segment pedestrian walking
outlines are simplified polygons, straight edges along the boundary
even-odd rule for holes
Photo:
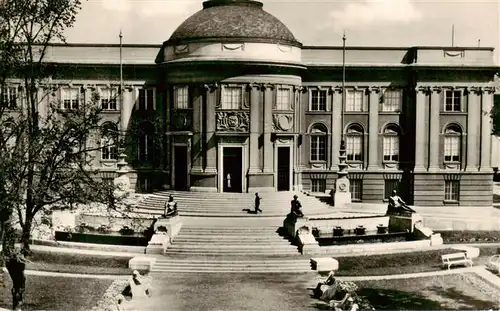
[[[255,213],[261,212],[262,214],[262,210],[260,208],[260,202],[262,198],[260,197],[258,193],[255,193],[255,206],[254,204],[255,209]]]

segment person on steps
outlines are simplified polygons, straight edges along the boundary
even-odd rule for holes
[[[256,215],[259,212],[263,213],[262,212],[262,210],[260,208],[260,202],[262,198],[260,197],[258,193],[255,193],[255,201],[254,206]]]

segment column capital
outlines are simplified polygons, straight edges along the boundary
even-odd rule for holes
[[[206,91],[214,92],[213,91],[217,90],[220,86],[217,82],[213,82],[215,83],[205,84],[203,86]]]
[[[443,88],[439,86],[434,86],[433,88],[432,86],[432,91],[435,93],[440,94],[443,90]]]
[[[383,91],[385,88],[378,86],[371,86],[367,88],[367,93],[377,93],[377,94]]]
[[[474,86],[469,88],[470,91],[477,95],[481,95],[485,90],[486,89],[480,86]]]
[[[488,86],[483,88],[484,92],[488,93],[489,94],[495,93],[496,90],[495,87],[491,86]]]
[[[430,86],[417,86],[416,88],[415,86],[415,91],[418,92],[422,93],[426,95],[430,95],[432,92],[432,90]]]

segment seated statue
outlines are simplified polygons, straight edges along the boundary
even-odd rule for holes
[[[303,217],[304,215],[301,209],[302,208],[301,203],[298,199],[298,195],[294,195],[293,199],[291,202],[291,213],[297,217]]]
[[[164,217],[167,218],[172,217],[177,215],[177,203],[174,199],[172,195],[170,195],[168,200],[169,201],[165,202],[164,213]]]
[[[326,280],[322,282],[319,282],[313,292],[315,298],[320,299],[324,301],[328,301],[333,300],[337,291],[337,289],[336,279],[334,278],[335,273],[333,269],[329,274]]]
[[[397,191],[393,189],[392,193],[392,196],[389,197],[389,203],[387,211],[387,214],[396,213],[407,212],[414,213],[415,211],[406,205],[406,203],[402,200],[400,196],[397,195]]]

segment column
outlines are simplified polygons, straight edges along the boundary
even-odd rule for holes
[[[272,117],[273,95],[273,85],[266,85],[265,88],[264,98],[264,102],[263,135],[263,141],[264,159],[263,172],[268,173],[273,173],[273,145],[271,141],[272,123]]]
[[[342,98],[342,94],[340,89],[336,88],[333,92],[332,97],[332,138],[331,149],[332,157],[332,161],[330,169],[336,171],[338,170],[340,141],[341,142],[343,127],[341,123]]]
[[[203,102],[208,96],[203,96],[203,92],[208,92],[208,88],[192,88],[189,90],[193,92],[197,92],[191,97],[193,98],[192,109],[192,121],[193,135],[191,141],[191,152],[192,164],[191,173],[199,173],[203,171],[203,153],[204,143],[202,138],[203,126]],[[170,105],[170,109],[173,104],[171,100]]]
[[[379,96],[379,90],[371,88],[369,95],[369,134],[368,141],[369,139],[368,150],[368,170],[378,169],[378,134]]]
[[[492,128],[490,112],[493,106],[493,98],[494,88],[486,88],[482,95],[482,99],[481,130],[481,148],[480,171],[492,171],[491,166],[491,138]]]
[[[249,158],[249,173],[254,173],[261,172],[259,165],[259,149],[258,142],[260,133],[259,128],[260,128],[259,123],[260,120],[259,115],[259,95],[261,87],[257,85],[250,86],[251,90],[250,99],[250,125]]]
[[[479,151],[478,145],[478,141],[480,121],[480,114],[479,114],[481,107],[480,97],[481,92],[481,88],[475,88],[470,90],[468,94],[468,104],[467,111],[468,109],[467,128],[467,142],[466,171],[478,171],[478,163],[477,158]]]
[[[216,117],[215,110],[217,98],[216,86],[211,86],[206,92],[206,107],[205,111],[206,131],[205,130],[206,136],[205,144],[206,152],[206,162],[205,173],[217,173],[217,166],[216,161],[217,151],[217,147],[215,135],[216,123]]]
[[[425,88],[420,87],[415,89],[416,96],[415,105],[416,116],[415,121],[415,166],[414,171],[425,171],[425,156],[427,148],[426,147],[427,128],[425,120],[426,119],[427,103],[427,94],[429,94],[429,90]]]
[[[440,110],[441,100],[440,102],[441,94],[441,88],[436,88],[432,91],[430,107],[429,132],[429,171],[434,171],[439,169],[438,159],[439,151],[439,142],[440,134],[439,136],[440,114]]]

